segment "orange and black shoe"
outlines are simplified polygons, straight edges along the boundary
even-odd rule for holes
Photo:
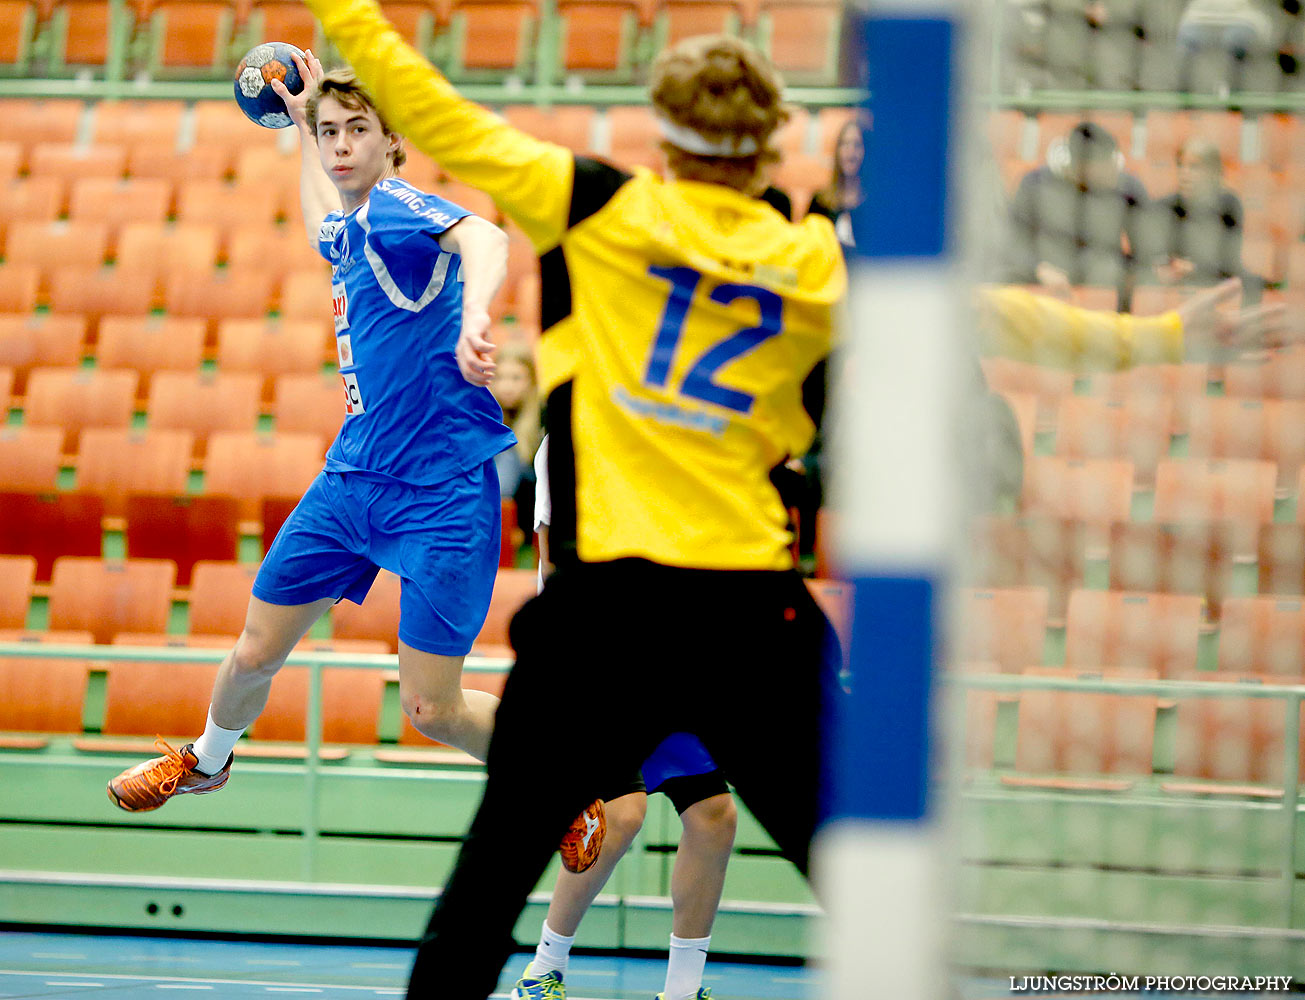
[[[593,865],[600,855],[606,830],[605,812],[603,800],[597,799],[576,818],[562,840],[559,850],[564,867],[570,872],[577,873],[585,871]]]
[[[128,769],[111,780],[107,787],[108,797],[119,807],[128,811],[149,811],[159,808],[174,795],[189,793],[202,794],[218,790],[228,781],[233,757],[229,757],[223,768],[215,774],[208,775],[196,770],[197,758],[193,752],[193,744],[187,744],[178,751],[162,739],[156,739],[155,744],[164,754]]]

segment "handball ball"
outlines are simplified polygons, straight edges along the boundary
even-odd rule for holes
[[[272,79],[280,79],[292,95],[303,91],[304,83],[293,61],[293,54],[305,57],[301,49],[284,42],[267,42],[255,46],[242,58],[236,72],[234,91],[236,102],[247,117],[258,125],[269,128],[283,128],[292,125],[292,120],[283,102],[270,85]]]

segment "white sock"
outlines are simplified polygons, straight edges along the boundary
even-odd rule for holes
[[[554,932],[545,920],[542,925],[540,941],[534,958],[529,965],[527,971],[531,978],[538,978],[550,971],[555,971],[560,976],[564,976],[568,964],[570,951],[575,939],[574,935],[567,937]]]
[[[709,944],[712,937],[684,939],[671,934],[664,1000],[688,1000],[695,997],[701,987]]]
[[[197,769],[207,775],[216,774],[225,766],[233,751],[236,744],[244,732],[244,728],[233,730],[222,728],[215,723],[210,711],[204,733],[193,744],[192,751],[197,759]]]

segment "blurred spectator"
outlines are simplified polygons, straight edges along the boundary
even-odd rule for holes
[[[1242,275],[1243,208],[1239,197],[1223,185],[1223,167],[1217,146],[1205,139],[1194,138],[1187,141],[1179,151],[1177,191],[1153,203],[1148,213],[1143,245],[1146,258],[1162,282],[1210,285],[1226,278]]]
[[[833,155],[834,169],[828,184],[813,195],[807,212],[822,215],[832,220],[840,242],[847,247],[855,246],[850,213],[863,201],[860,172],[864,156],[864,145],[861,123],[855,119],[846,123],[838,132]]]
[[[1203,52],[1212,52],[1230,59],[1232,72],[1219,83],[1220,90],[1239,89],[1242,68],[1250,56],[1265,50],[1270,36],[1269,18],[1249,0],[1190,0],[1183,12],[1177,34],[1182,66],[1180,89],[1189,90],[1193,62]]]
[[[503,411],[503,420],[517,437],[517,445],[497,455],[495,461],[501,497],[515,499],[517,511],[517,525],[528,538],[533,531],[533,500],[535,485],[533,457],[542,439],[541,416],[533,353],[528,345],[508,342],[497,354],[497,370],[490,388]]]
[[[1108,47],[1130,49],[1129,39],[1117,38],[1109,6],[1101,0],[1006,0],[1001,8],[1000,45],[1012,57],[1002,60],[1000,84],[1003,90],[1024,93],[1040,89],[1083,89],[1103,86],[1117,89],[1129,86],[1131,81],[1118,75],[1103,51]],[[1100,44],[1108,34],[1109,45]]]
[[[1040,284],[1049,293],[1067,299],[1074,284],[1118,288],[1121,304],[1130,300],[1133,274],[1133,251],[1147,198],[1142,182],[1123,170],[1123,157],[1113,137],[1100,124],[1084,121],[1075,126],[1065,139],[1054,141],[1048,149],[1047,164],[1024,176],[1012,201],[1005,281],[1017,284]]]

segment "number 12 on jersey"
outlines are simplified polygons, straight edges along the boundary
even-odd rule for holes
[[[709,296],[712,301],[726,306],[740,299],[752,299],[760,309],[760,323],[756,326],[740,329],[709,347],[694,362],[678,387],[679,394],[745,414],[750,412],[755,400],[753,395],[720,384],[714,380],[719,370],[782,331],[783,299],[773,291],[757,286],[727,283],[717,286]],[[649,387],[662,389],[666,386],[689,314],[694,294],[702,278],[702,273],[687,267],[667,267],[651,266],[648,273],[670,283],[671,289],[650,354],[643,381]]]

